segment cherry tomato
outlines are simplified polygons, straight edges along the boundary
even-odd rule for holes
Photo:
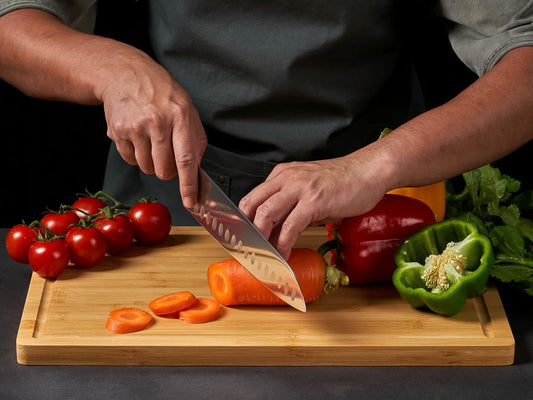
[[[31,245],[38,240],[36,232],[37,229],[24,225],[20,224],[12,227],[8,232],[6,238],[6,248],[7,252],[12,259],[20,263],[29,264],[28,252]]]
[[[68,231],[65,237],[65,240],[70,250],[70,257],[72,262],[79,267],[91,267],[99,263],[105,255],[106,251],[106,241],[104,236],[100,230],[92,227],[74,227]]]
[[[89,197],[81,197],[75,201],[71,206],[75,208],[82,211],[73,210],[78,214],[78,216],[83,219],[87,219],[87,214],[92,214],[90,215],[98,214],[102,208],[106,207],[108,205],[102,200],[97,198]]]
[[[68,265],[70,256],[69,248],[64,239],[57,239],[49,241],[36,241],[31,245],[28,253],[29,263],[33,270],[39,275],[45,278],[53,278],[60,275]]]
[[[154,202],[140,202],[133,206],[128,213],[128,217],[133,223],[135,230],[135,239],[142,244],[156,244],[162,242],[168,235],[171,228],[171,216],[169,210],[163,204]]]
[[[95,222],[95,228],[101,231],[105,237],[107,244],[107,252],[110,254],[118,254],[128,249],[132,244],[135,232],[135,229],[131,221],[124,215],[116,215],[118,216],[108,218],[98,219]]]
[[[71,210],[71,211],[55,213],[56,212],[51,212],[46,214],[41,218],[40,223],[58,235],[65,235],[71,227],[79,222],[80,218],[76,212]]]

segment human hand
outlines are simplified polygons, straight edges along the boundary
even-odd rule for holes
[[[162,180],[168,180],[178,175],[180,183],[180,193],[185,207],[192,207],[196,201],[198,189],[198,166],[207,144],[206,136],[198,114],[185,90],[176,82],[168,72],[143,53],[133,51],[119,70],[114,70],[106,81],[101,97],[104,107],[108,129],[107,134],[115,143],[118,151],[127,164],[137,165],[145,174],[154,174]]]
[[[255,188],[241,200],[239,207],[261,232],[277,249],[286,260],[298,237],[308,226],[334,222],[348,216],[359,215],[373,208],[383,196],[386,190],[381,184],[382,180],[376,179],[371,168],[367,168],[365,162],[356,157],[344,157],[328,160],[286,163],[277,165],[264,183]]]

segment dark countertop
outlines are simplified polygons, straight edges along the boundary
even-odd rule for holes
[[[11,261],[5,250],[6,229],[0,229],[0,352],[2,356],[0,367],[0,399],[10,400],[21,399],[177,399],[307,399],[400,399],[404,398],[433,399],[525,399],[530,397],[533,389],[533,299],[506,288],[499,289],[515,340],[515,362],[512,366],[490,367],[215,367],[93,366],[20,366],[16,360],[16,337],[31,275],[31,267]]]

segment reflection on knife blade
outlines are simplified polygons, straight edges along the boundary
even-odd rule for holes
[[[306,306],[300,286],[291,268],[278,252],[215,183],[200,168],[199,173],[200,190],[198,203],[189,211],[226,250],[273,293],[288,304],[301,311],[306,312]]]

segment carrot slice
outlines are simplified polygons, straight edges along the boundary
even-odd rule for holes
[[[120,334],[136,332],[141,330],[148,326],[152,320],[152,316],[148,312],[135,308],[122,308],[111,311],[106,321],[105,327],[109,332]]]
[[[179,315],[180,311],[178,311],[177,312],[166,314],[160,315],[158,316],[164,318],[169,319],[179,319]]]
[[[155,315],[161,316],[166,315],[173,314],[191,306],[197,301],[196,297],[189,291],[184,291],[180,292],[177,292],[164,295],[155,299],[149,303],[149,307]]]
[[[218,317],[220,310],[220,304],[216,301],[212,299],[206,298],[197,298],[197,302],[190,307],[179,312],[179,319],[185,322],[190,323],[202,323],[209,322],[214,320]]]
[[[211,292],[215,299],[225,306],[240,305],[287,305],[271,292],[236,260],[232,258],[208,265],[208,284]],[[324,258],[315,250],[304,248],[294,248],[287,260],[299,282],[306,303],[310,303],[322,297],[326,280],[326,264]]]

